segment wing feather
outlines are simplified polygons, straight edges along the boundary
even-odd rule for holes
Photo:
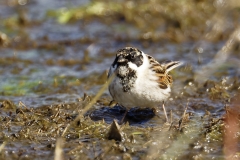
[[[159,78],[158,77],[158,82],[159,86],[161,89],[165,89],[169,87],[173,82],[173,81],[172,77],[168,74],[169,72],[170,71],[175,68],[181,65],[182,63],[179,61],[173,61],[166,63],[161,64],[158,62],[152,57],[148,55],[147,56],[148,60],[149,58],[149,62],[151,65],[151,67],[150,67],[156,74]]]

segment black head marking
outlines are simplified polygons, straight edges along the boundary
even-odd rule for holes
[[[120,49],[118,50],[116,56],[116,57],[112,65],[112,66],[119,65],[125,65],[129,62],[131,62],[137,65],[138,67],[142,65],[143,61],[143,58],[142,51],[139,50],[139,49],[132,47],[126,47],[122,49]]]
[[[128,92],[133,86],[137,78],[136,71],[129,67],[129,63],[127,62],[133,62],[131,63],[136,64],[137,67],[140,67],[143,63],[143,52],[136,48],[132,47],[126,47],[122,49],[119,49],[117,52],[116,57],[112,65],[114,67],[116,67],[115,72],[116,75],[119,79],[122,86],[122,88],[124,92]]]

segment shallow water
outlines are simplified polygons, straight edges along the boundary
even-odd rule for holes
[[[0,158],[5,159],[54,159],[56,142],[59,137],[64,138],[63,155],[66,159],[76,159],[83,158],[94,159],[98,158],[107,159],[142,159],[146,158],[153,159],[160,157],[164,159],[208,159],[212,158],[221,159],[225,158],[223,152],[224,120],[227,107],[231,106],[233,99],[239,92],[239,41],[233,40],[236,45],[232,47],[227,59],[215,69],[210,68],[214,73],[196,79],[198,72],[202,70],[202,67],[212,62],[216,55],[230,38],[226,36],[218,38],[208,38],[193,36],[189,38],[181,38],[184,34],[188,36],[189,29],[183,33],[177,33],[166,27],[173,27],[166,25],[173,23],[171,19],[161,22],[167,26],[158,28],[156,34],[160,32],[159,40],[155,37],[149,38],[141,24],[141,20],[135,19],[138,26],[128,21],[127,17],[115,16],[87,16],[82,19],[71,21],[65,24],[58,23],[58,16],[52,16],[52,12],[80,6],[88,5],[89,1],[68,1],[62,0],[55,3],[44,1],[20,1],[28,3],[22,6],[16,1],[0,1],[0,17],[3,22],[0,26],[0,34],[6,34],[7,39],[0,40],[0,114],[1,126],[0,143],[3,147],[0,151]],[[173,122],[171,127],[165,124],[164,116],[159,105],[160,117],[154,116],[154,112],[150,109],[141,112],[129,111],[128,116],[128,124],[121,126],[125,141],[117,142],[106,138],[113,119],[121,120],[125,110],[119,106],[109,107],[111,97],[106,89],[101,97],[86,113],[82,113],[83,109],[94,97],[106,82],[108,69],[114,59],[116,50],[126,46],[134,46],[154,57],[160,62],[167,60],[177,60],[185,63],[171,73],[174,79],[171,97],[165,105]],[[75,124],[74,119],[79,115],[85,114],[85,118],[81,116]],[[156,26],[149,25],[151,31]],[[183,116],[186,107],[187,115]],[[211,18],[209,22],[215,22]],[[183,147],[177,147],[180,143]],[[158,19],[157,15],[152,17]],[[207,32],[213,34],[212,30]],[[134,13],[138,11],[130,10]],[[233,27],[233,31],[238,29]],[[186,116],[186,120],[181,119]]]

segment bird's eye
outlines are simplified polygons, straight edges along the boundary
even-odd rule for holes
[[[131,56],[131,59],[135,59],[136,58],[136,54],[132,53],[134,54],[129,55]]]

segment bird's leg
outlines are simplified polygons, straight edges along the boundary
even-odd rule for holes
[[[168,122],[168,117],[165,109],[164,102],[163,100],[163,105],[162,105],[164,113],[166,118],[166,122]]]
[[[124,123],[125,118],[128,112],[128,110],[127,108],[120,122],[120,125]]]

